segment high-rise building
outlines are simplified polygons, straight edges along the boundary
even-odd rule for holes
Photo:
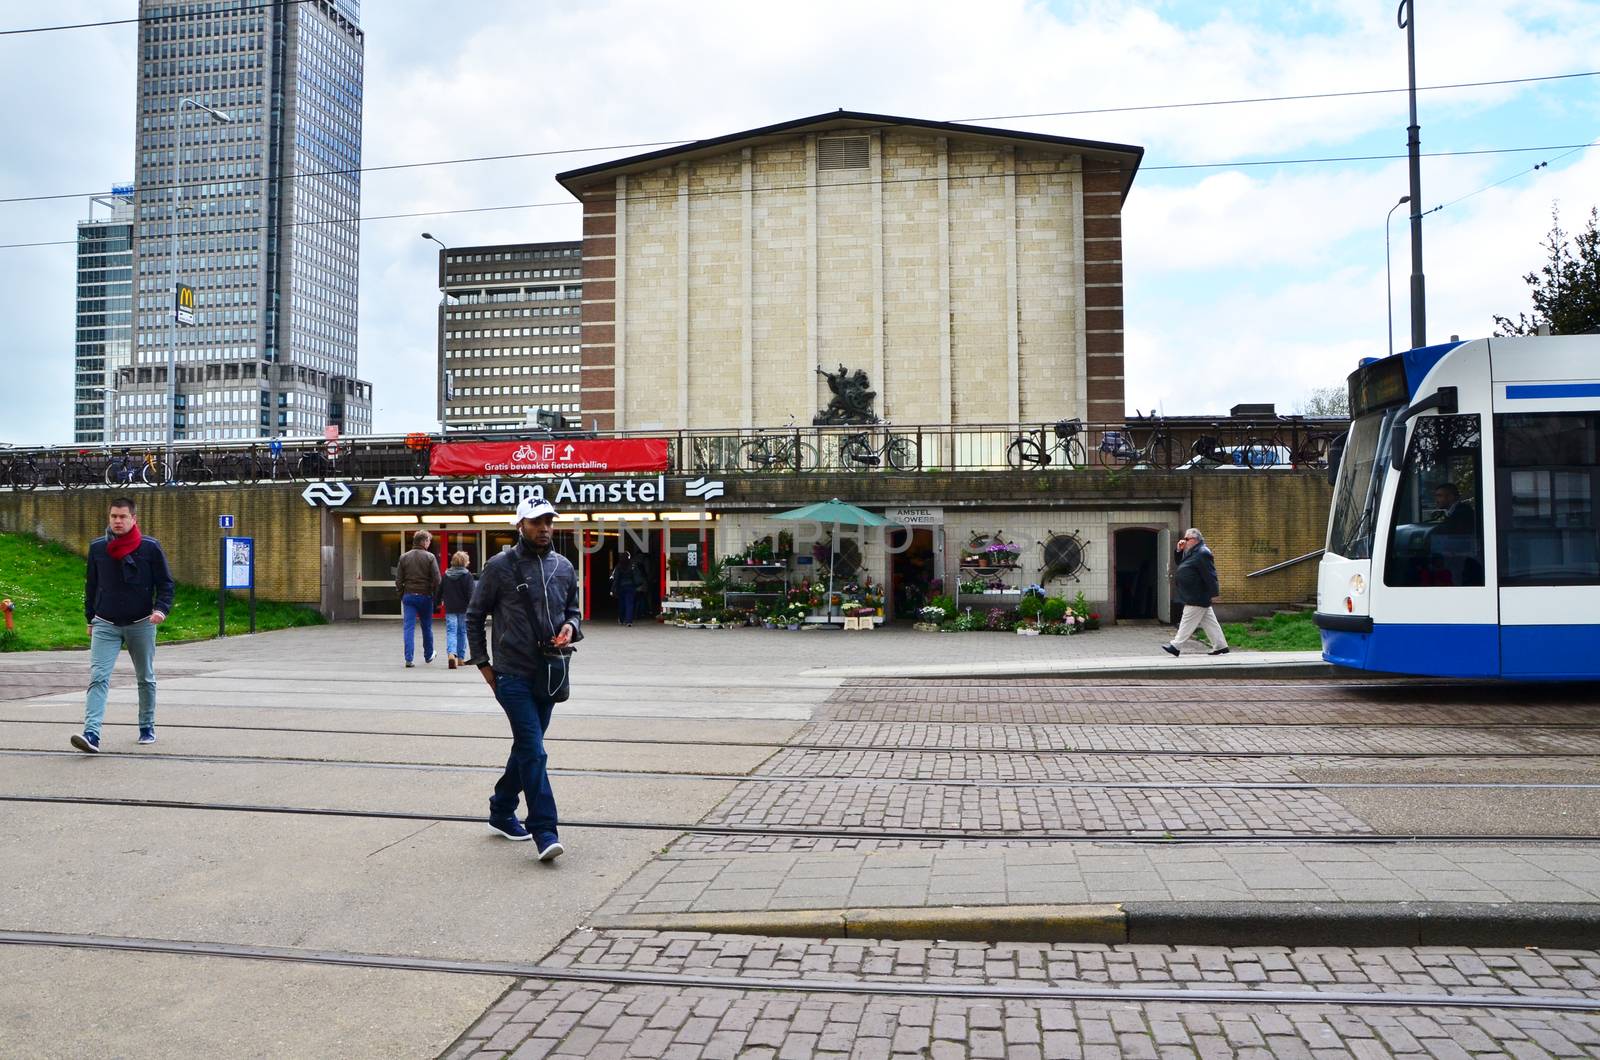
[[[110,443],[108,418],[117,370],[130,364],[132,341],[132,245],[133,199],[131,186],[114,187],[110,195],[92,197],[89,219],[77,223],[77,245],[74,404],[74,441],[81,445],[101,445]],[[105,215],[96,218],[96,207],[104,207]]]
[[[533,420],[541,409],[578,419],[580,372],[581,243],[573,241],[458,247],[440,251],[439,284],[443,296],[439,310],[440,404],[446,427],[516,427]]]
[[[117,375],[117,432],[124,441],[158,441],[165,438],[169,393],[177,439],[231,439],[280,435],[321,435],[329,423],[352,435],[371,430],[371,389],[357,377],[357,296],[364,41],[355,0],[262,4],[247,0],[141,0],[134,275],[136,294],[132,364]],[[192,310],[179,319],[178,284],[192,291]],[[169,358],[176,362],[175,377],[168,381]]]

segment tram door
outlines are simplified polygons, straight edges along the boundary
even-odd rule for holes
[[[1600,655],[1600,529],[1596,511],[1600,491],[1600,415],[1593,395],[1599,390],[1592,346],[1541,338],[1537,358],[1520,356],[1517,342],[1494,342],[1496,503],[1493,509],[1499,546],[1500,648],[1501,673],[1508,678],[1592,678]]]
[[[1372,669],[1469,677],[1499,674],[1499,612],[1494,551],[1484,505],[1493,503],[1494,470],[1488,458],[1490,421],[1488,366],[1485,359],[1462,364],[1451,379],[1430,376],[1428,386],[1456,385],[1459,396],[1456,414],[1426,413],[1412,420],[1400,475],[1391,477],[1391,496],[1379,516],[1384,552],[1374,570],[1374,618],[1385,634],[1372,640],[1368,662]]]

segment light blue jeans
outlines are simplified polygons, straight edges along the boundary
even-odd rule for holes
[[[413,662],[415,632],[417,625],[421,626],[424,659],[430,661],[434,654],[433,623],[433,599],[431,595],[407,593],[402,595],[404,658],[407,663]]]
[[[156,680],[153,666],[157,627],[144,620],[127,626],[119,626],[96,616],[91,622],[90,679],[87,694],[84,728],[86,733],[99,735],[105,711],[110,677],[120,651],[125,644],[132,661],[137,679],[139,707],[138,723],[141,728],[153,727],[155,718]]]
[[[466,612],[452,613],[446,613],[446,628],[447,654],[452,655],[463,661],[468,658],[466,628]]]

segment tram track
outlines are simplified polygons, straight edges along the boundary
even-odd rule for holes
[[[1222,832],[1172,830],[1137,832],[995,829],[894,829],[654,822],[571,818],[562,820],[565,827],[604,830],[666,832],[694,836],[853,840],[889,840],[901,842],[1088,842],[1118,844],[1196,844],[1219,845],[1286,843],[1334,846],[1349,845],[1465,844],[1470,845],[1600,845],[1600,835],[1557,833],[1527,835],[1440,833],[1334,833],[1285,830]],[[482,814],[444,814],[419,811],[379,810],[98,796],[0,793],[0,803],[239,813],[433,823],[483,825]]]
[[[1431,759],[1600,759],[1600,751],[1537,751],[1518,749],[1483,751],[1400,751],[1336,750],[1266,751],[1256,750],[1094,747],[912,747],[881,743],[839,743],[731,740],[721,739],[708,740],[566,736],[553,733],[545,738],[549,744],[594,744],[648,747],[737,748],[827,752],[862,752],[937,755],[1108,755],[1129,757],[1278,759],[1289,758],[1402,760]],[[399,731],[339,728],[258,726],[163,722],[162,730],[180,730],[375,737],[380,738],[506,741],[506,733],[479,733]],[[54,720],[0,718],[0,724],[60,725]],[[105,728],[135,729],[132,723],[107,722]],[[886,726],[912,724],[900,722],[850,722],[854,725],[878,724]],[[1429,724],[1428,728],[1456,728],[1460,726]],[[1125,728],[1130,726],[1096,723],[1108,728]],[[1197,726],[1175,724],[1171,727],[1193,729]],[[1329,726],[1305,724],[1303,728],[1325,728]],[[1530,726],[1510,726],[1524,731]],[[1378,725],[1359,727],[1384,728]]]
[[[918,981],[899,979],[709,975],[681,970],[651,971],[594,966],[464,960],[236,944],[224,942],[0,930],[0,946],[84,949],[93,951],[192,956],[395,971],[426,972],[558,982],[785,993],[1023,1001],[1095,1001],[1158,1003],[1369,1006],[1391,1008],[1439,1008],[1493,1011],[1546,1011],[1600,1013],[1600,997],[1565,994],[1474,994],[1470,993],[1251,988],[1052,985]]]
[[[1375,790],[1532,790],[1577,791],[1600,790],[1600,782],[1452,781],[1108,781],[869,777],[850,774],[738,773],[550,767],[550,774],[557,777],[772,784],[824,783],[870,787],[912,786],[987,789],[1068,790],[1237,790],[1264,791]],[[209,755],[170,753],[142,755],[101,752],[100,760],[148,763],[171,762],[232,765],[274,765],[499,775],[504,767],[454,763],[431,763],[281,756]],[[41,749],[0,748],[0,757],[83,760],[82,752]]]

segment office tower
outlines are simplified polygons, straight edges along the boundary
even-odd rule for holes
[[[74,441],[81,445],[101,445],[110,443],[108,418],[116,371],[130,363],[132,327],[132,256],[133,188],[128,185],[114,187],[110,195],[91,197],[89,219],[77,223],[77,243],[74,408]],[[104,208],[105,216],[96,217],[96,207]]]
[[[538,411],[555,412],[575,421],[579,410],[580,321],[582,257],[579,241],[456,247],[440,251],[439,285],[443,296],[439,310],[441,406],[446,427],[514,427],[535,421]]]
[[[349,435],[371,430],[371,386],[357,377],[357,314],[363,43],[355,0],[263,4],[248,0],[141,0],[135,260],[137,298],[132,365],[117,376],[118,431],[129,441],[160,441],[165,437],[167,400],[172,394],[176,439],[233,439],[281,435],[321,435],[330,423]],[[176,321],[176,287],[192,289],[192,314]],[[170,391],[166,367],[173,356],[178,370]]]

